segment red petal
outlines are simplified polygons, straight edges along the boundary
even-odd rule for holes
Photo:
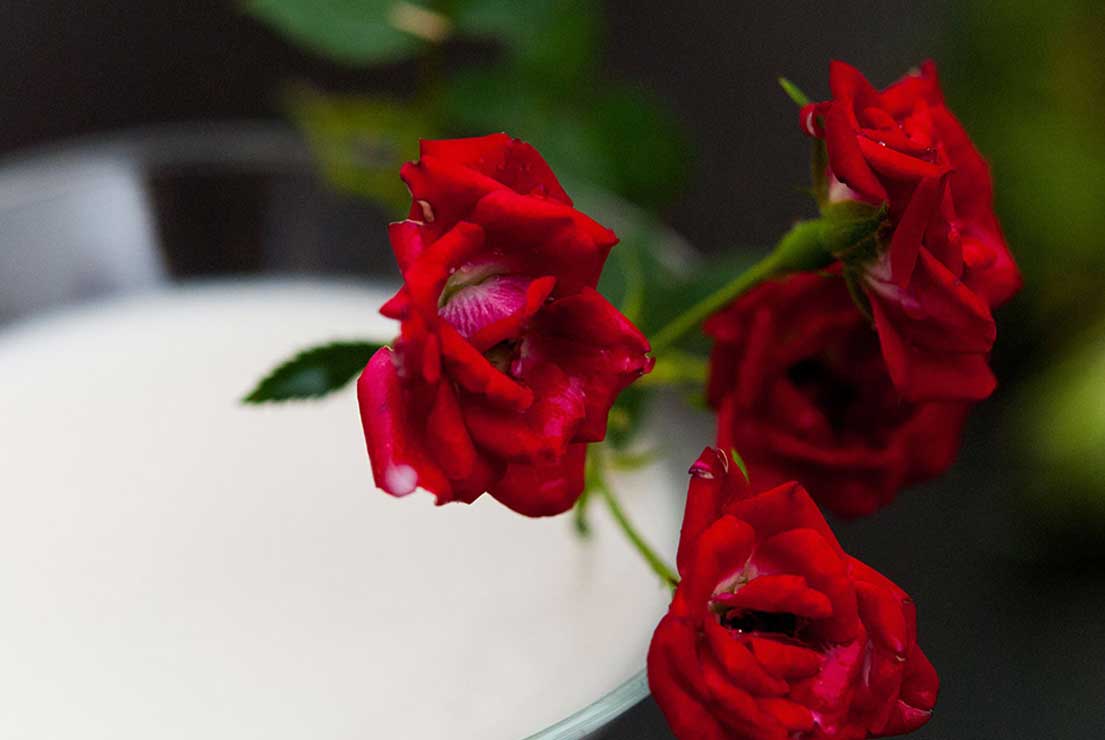
[[[487,231],[489,244],[519,265],[521,271],[533,275],[555,275],[558,279],[557,295],[570,295],[585,286],[595,287],[609,252],[618,240],[614,233],[571,207],[545,199],[523,196],[509,190],[500,190],[480,200],[470,217]]]
[[[428,418],[426,428],[427,446],[433,458],[451,479],[467,479],[472,473],[475,465],[476,451],[463,420],[460,407],[451,384],[447,382],[438,383],[434,403]]]
[[[695,638],[693,629],[680,619],[667,615],[662,619],[653,636],[647,656],[649,689],[677,737],[699,740],[727,740],[730,736],[706,706],[706,690],[696,658]]]
[[[788,574],[758,576],[732,594],[727,596],[723,602],[726,606],[768,612],[790,613],[802,617],[817,619],[829,618],[832,614],[832,604],[825,595],[811,588],[804,577]]]
[[[723,454],[708,446],[689,470],[691,477],[679,541],[677,560],[678,569],[681,575],[685,575],[698,538],[721,514],[722,491],[728,472],[728,466]]]
[[[550,516],[562,513],[572,507],[584,488],[584,475],[586,444],[569,445],[562,459],[554,463],[510,464],[502,478],[490,488],[489,493],[502,503],[518,513],[531,517]]]
[[[894,232],[889,249],[892,279],[901,288],[907,287],[920,251],[922,247],[922,241],[929,223],[934,216],[944,194],[945,179],[941,177],[930,177],[922,180],[916,187]]]
[[[901,599],[895,594],[867,582],[857,581],[855,585],[860,619],[868,630],[869,636],[879,648],[890,652],[904,660],[908,646],[912,638],[907,632],[907,625]]]
[[[947,173],[948,168],[900,152],[888,146],[883,145],[864,136],[859,136],[856,141],[864,159],[877,172],[888,177],[905,180],[914,180],[933,177],[940,177]],[[851,183],[843,178],[834,166],[834,171],[840,179],[854,188]]]
[[[756,531],[757,539],[761,542],[779,533],[798,528],[803,528],[815,531],[827,545],[833,549],[839,558],[844,557],[844,553],[820,511],[807,492],[799,484],[791,482],[754,496],[732,502],[726,506],[725,511],[748,523]]]
[[[684,583],[686,597],[693,614],[700,615],[704,614],[711,596],[720,583],[743,569],[752,550],[756,535],[749,525],[732,516],[723,516],[706,529],[695,541],[691,567],[687,568]]]
[[[384,347],[372,357],[358,381],[358,398],[361,418],[376,485],[394,496],[405,496],[420,486],[438,495],[439,500],[451,500],[451,487],[442,470],[426,456],[415,431],[411,426],[413,414],[404,401],[403,393],[391,350]]]
[[[788,686],[786,682],[768,673],[748,649],[736,636],[719,624],[716,618],[708,615],[704,622],[705,635],[713,655],[725,673],[728,680],[736,686],[757,696],[775,695],[780,696],[787,694]]]
[[[484,396],[492,403],[501,404],[515,410],[523,410],[532,405],[534,399],[533,392],[515,381],[493,366],[483,355],[464,339],[448,324],[441,322],[437,328],[443,355],[446,359],[450,375],[464,389],[473,394]]]
[[[773,536],[758,547],[753,557],[754,564],[761,571],[802,575],[810,586],[824,594],[832,604],[832,616],[816,624],[824,633],[824,638],[831,642],[842,643],[854,638],[859,624],[854,588],[848,575],[845,562],[834,547],[817,531],[810,529],[794,529]]]
[[[833,106],[825,114],[825,139],[831,168],[834,175],[852,189],[872,201],[880,203],[888,199],[886,189],[878,179],[867,162],[857,137],[857,133],[848,113],[842,105],[834,102]]]
[[[754,655],[767,671],[780,678],[789,681],[810,677],[817,674],[823,661],[823,656],[814,650],[796,645],[785,644],[776,640],[759,637],[753,635],[745,638]]]
[[[539,195],[571,205],[571,201],[546,162],[531,145],[502,133],[480,137],[444,140],[424,140],[420,141],[422,157],[430,156],[471,168],[502,183],[516,192]]]

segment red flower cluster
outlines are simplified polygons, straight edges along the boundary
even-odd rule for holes
[[[759,740],[852,740],[910,732],[928,721],[937,696],[938,676],[916,643],[915,607],[907,595],[885,577],[844,553],[816,506],[798,484],[791,483],[754,495],[729,470],[726,457],[708,447],[693,467],[678,555],[681,580],[669,611],[655,631],[648,657],[649,685],[677,737],[698,740],[752,739]]]
[[[747,462],[752,483],[761,489],[795,479],[804,482],[818,503],[845,517],[865,516],[891,501],[901,488],[942,473],[951,464],[959,444],[960,433],[969,405],[964,402],[905,402],[899,397],[880,353],[878,338],[853,302],[839,271],[833,275],[799,274],[758,286],[705,324],[705,332],[714,339],[707,399],[719,411],[717,443],[721,449],[737,449]]]
[[[570,508],[582,490],[586,444],[604,439],[608,411],[621,389],[652,368],[647,339],[594,289],[615,237],[614,233],[577,211],[541,156],[529,145],[502,134],[472,139],[422,142],[420,161],[405,166],[401,173],[413,196],[410,219],[391,226],[390,238],[405,284],[381,311],[402,323],[395,349],[383,349],[371,359],[357,385],[362,421],[377,486],[394,495],[402,496],[420,487],[436,494],[438,502],[472,501],[486,491],[511,508],[528,516],[554,515]]]
[[[861,267],[863,287],[869,301],[890,375],[902,396],[909,400],[978,400],[990,394],[996,384],[987,359],[996,335],[991,309],[1009,299],[1020,287],[1020,277],[1005,242],[992,207],[992,185],[987,165],[945,104],[932,62],[879,92],[853,66],[833,61],[830,70],[831,100],[806,106],[801,113],[801,125],[810,135],[825,139],[829,157],[830,200],[855,199],[877,204],[888,203],[893,232],[886,250]]]

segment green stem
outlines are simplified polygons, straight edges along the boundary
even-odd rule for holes
[[[673,588],[679,583],[679,577],[675,572],[653,549],[644,539],[627,517],[619,502],[607,482],[603,473],[596,471],[593,480],[594,486],[602,496],[615,520],[623,532],[648,564],[654,573],[658,575],[664,583]]]
[[[707,318],[741,295],[762,282],[783,272],[784,267],[778,251],[773,251],[732,280],[691,307],[664,326],[651,339],[652,353],[656,355],[676,342],[695,328]]]

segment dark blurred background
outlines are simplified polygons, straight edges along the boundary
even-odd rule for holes
[[[807,142],[797,126],[797,111],[775,80],[783,74],[816,99],[826,97],[828,59],[848,60],[882,87],[928,56],[937,60],[950,104],[993,165],[999,214],[1026,279],[1025,291],[1000,313],[995,363],[1004,386],[972,418],[960,464],[945,478],[908,494],[871,520],[840,526],[845,545],[905,586],[920,604],[922,640],[945,683],[937,716],[916,738],[1085,738],[1105,736],[1105,293],[1105,187],[1105,5],[1088,0],[915,2],[775,3],[637,0],[451,0],[434,4],[441,13],[425,16],[409,3],[366,0],[357,23],[340,14],[358,3],[269,0],[177,3],[39,0],[6,2],[0,12],[0,153],[154,124],[190,122],[200,132],[232,119],[267,119],[297,126],[337,196],[396,210],[406,195],[394,174],[399,162],[414,156],[417,138],[506,130],[536,144],[565,180],[598,186],[636,204],[658,224],[670,225],[703,253],[743,254],[770,245],[794,219],[814,213],[807,185]],[[610,737],[667,737],[654,708],[646,706],[622,722]]]

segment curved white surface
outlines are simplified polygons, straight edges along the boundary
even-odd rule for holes
[[[210,284],[133,297],[23,323],[0,334],[0,734],[14,738],[142,738],[469,738],[514,740],[558,721],[638,672],[652,631],[669,597],[597,505],[593,509],[595,537],[581,544],[566,517],[526,521],[485,497],[472,506],[434,507],[427,493],[396,501],[373,488],[352,388],[316,403],[246,409],[236,403],[254,379],[298,348],[330,339],[389,336],[393,329],[375,312],[385,294],[352,285],[312,282]],[[683,481],[656,468],[618,481],[631,515],[670,556],[676,539]]]

